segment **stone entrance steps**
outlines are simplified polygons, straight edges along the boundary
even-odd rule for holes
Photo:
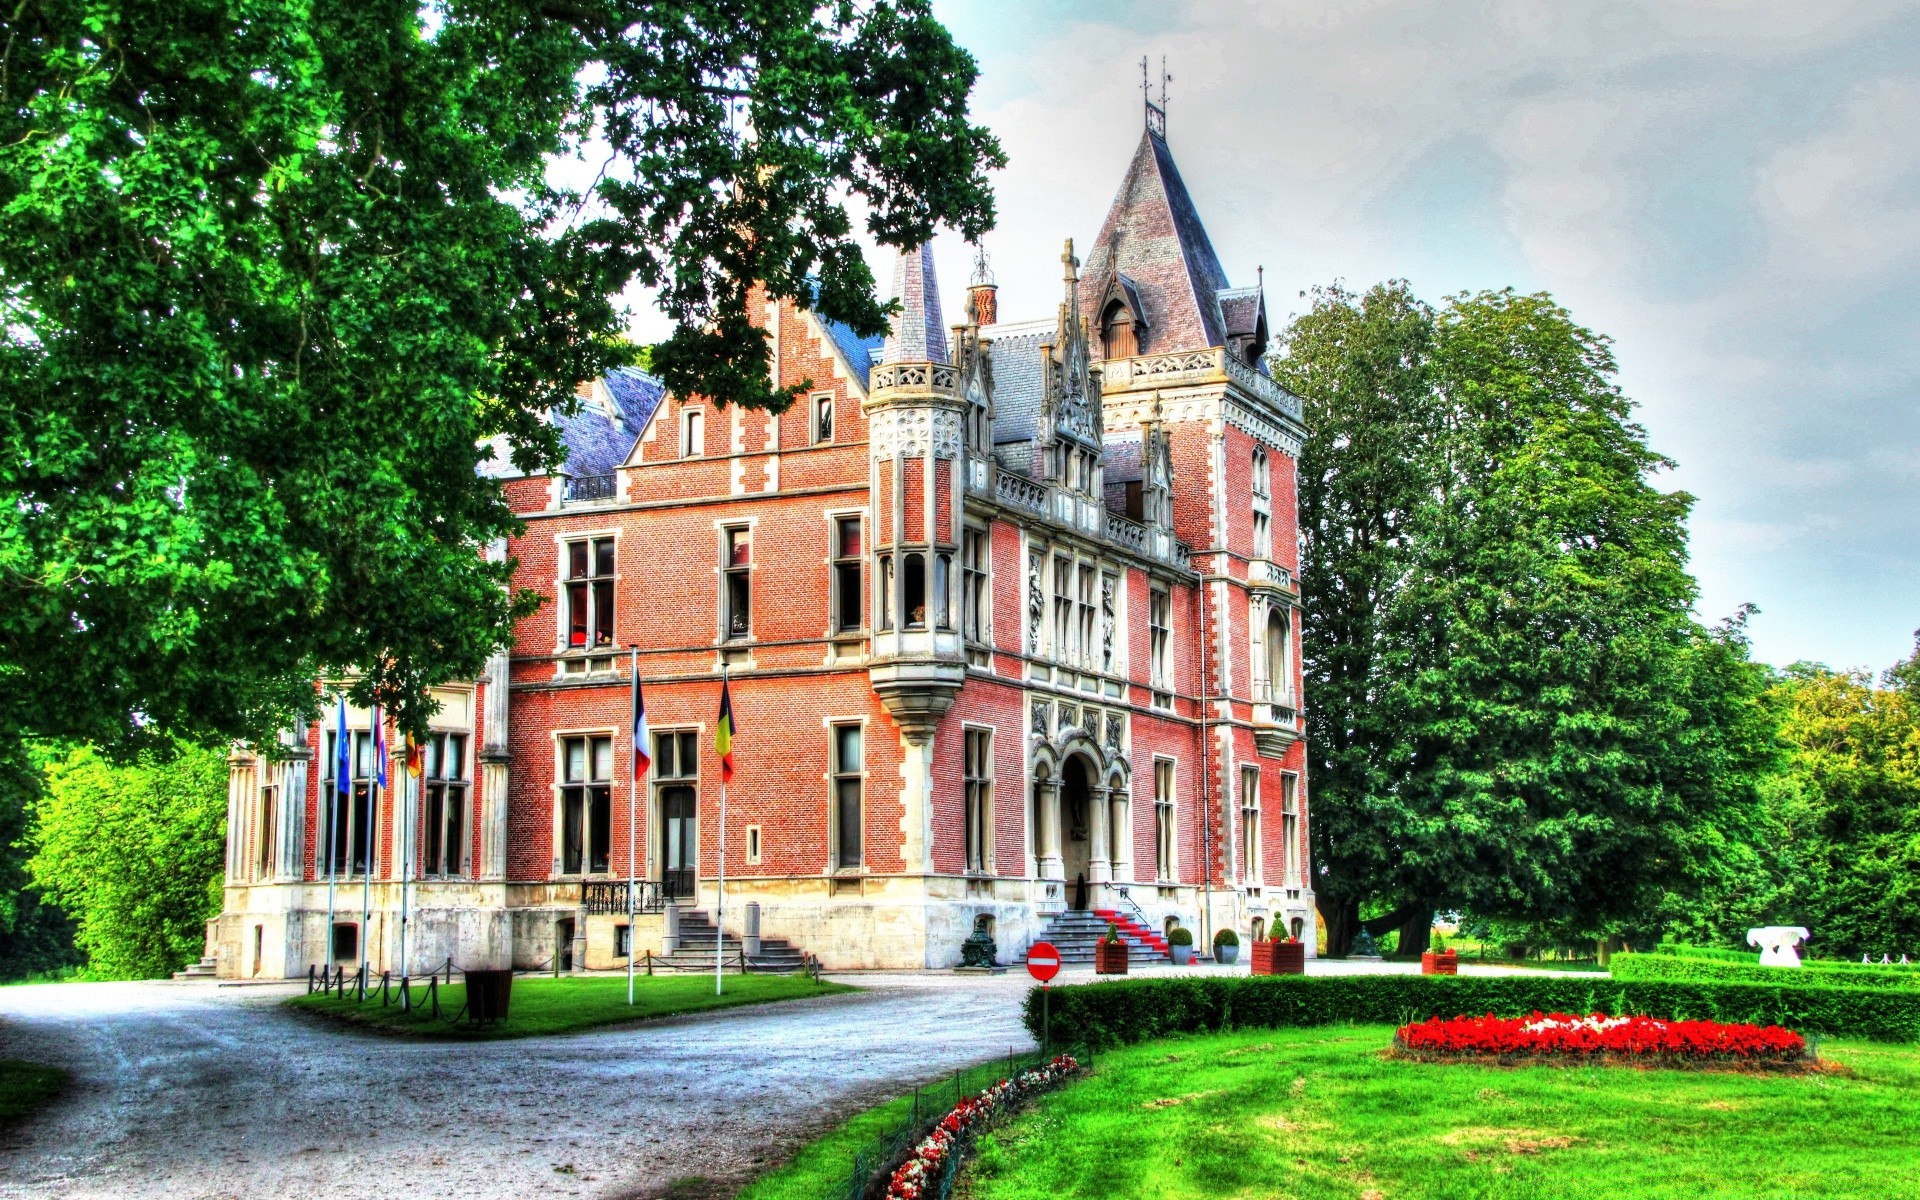
[[[175,980],[213,979],[217,975],[217,962],[214,956],[203,956],[200,960],[181,971],[175,972],[172,977]]]
[[[709,916],[702,910],[682,909],[679,914],[679,936],[674,955],[653,955],[653,963],[677,970],[711,970],[714,966],[716,929]],[[748,969],[762,973],[793,974],[806,968],[806,954],[782,938],[761,937],[760,953],[747,958]],[[728,966],[737,966],[742,949],[742,940],[728,932],[721,939],[721,952]]]
[[[1058,948],[1063,963],[1093,963],[1095,943],[1105,935],[1109,923],[1113,924],[1128,947],[1129,965],[1158,963],[1170,961],[1165,940],[1160,934],[1130,918],[1110,910],[1070,910],[1054,916],[1042,938]]]

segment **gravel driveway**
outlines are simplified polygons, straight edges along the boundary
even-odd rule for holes
[[[1018,1022],[1018,1003],[1030,981],[1017,971],[990,979],[944,975],[850,976],[860,992],[653,1022],[588,1034],[476,1044],[421,1043],[334,1029],[277,1008],[289,990],[167,983],[42,985],[0,989],[0,1056],[62,1065],[75,1079],[66,1096],[0,1145],[0,1197],[300,1197],[383,1194],[435,1198],[655,1195],[688,1176],[738,1182],[843,1118],[903,1088],[1031,1042]]]

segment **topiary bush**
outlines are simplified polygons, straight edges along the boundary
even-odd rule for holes
[[[1170,946],[1190,946],[1194,943],[1191,931],[1184,927],[1175,927],[1167,934],[1167,941]]]
[[[1213,943],[1216,947],[1226,945],[1235,946],[1239,945],[1239,940],[1235,931],[1227,928],[1222,928],[1215,933]]]
[[[1572,976],[1482,977],[1391,975],[1212,977],[1208,976],[1128,980],[1052,988],[1051,1035],[1055,1042],[1105,1048],[1172,1034],[1319,1025],[1341,1022],[1400,1024],[1412,1020],[1463,1015],[1523,1016],[1537,1010],[1778,1024],[1800,1032],[1906,1042],[1920,1041],[1920,990],[1650,980],[1634,982]],[[1028,992],[1024,1020],[1036,1038],[1040,1037],[1040,988]]]

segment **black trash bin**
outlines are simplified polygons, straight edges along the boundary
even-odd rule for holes
[[[511,970],[469,970],[464,971],[467,994],[467,1016],[476,1024],[504,1021],[508,1016],[513,974]]]

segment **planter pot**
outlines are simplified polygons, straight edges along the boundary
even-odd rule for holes
[[[1305,974],[1304,943],[1287,943],[1262,940],[1254,943],[1252,953],[1252,974],[1260,975]]]
[[[1128,969],[1128,948],[1124,942],[1114,943],[1100,941],[1095,944],[1095,974],[1126,974]]]
[[[1238,943],[1215,945],[1214,952],[1216,960],[1222,964],[1229,965],[1237,963],[1240,947]]]
[[[1169,952],[1172,964],[1182,966],[1190,964],[1193,956],[1193,947],[1189,945],[1169,945]]]
[[[502,970],[468,970],[464,972],[467,1000],[467,1018],[475,1023],[492,1023],[506,1020],[508,1016],[513,975],[512,969]]]
[[[1423,952],[1421,959],[1422,975],[1458,975],[1458,959],[1456,951],[1449,950],[1443,953]]]

